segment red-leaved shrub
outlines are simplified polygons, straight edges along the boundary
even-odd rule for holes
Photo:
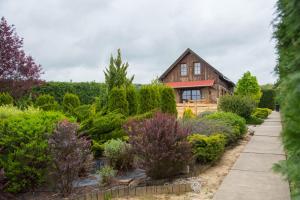
[[[66,120],[65,120],[58,123],[56,128],[53,134],[49,140],[49,145],[51,154],[53,158],[53,174],[57,183],[58,188],[65,197],[72,192],[72,182],[77,178],[79,173],[84,169],[87,171],[86,167],[90,166],[91,160],[92,159],[90,151],[90,142],[83,137],[79,138],[77,135],[78,126],[76,123],[72,123]]]
[[[186,138],[188,134],[188,129],[181,127],[174,116],[168,114],[156,113],[153,118],[147,119],[143,121],[131,121],[126,124],[125,128],[129,135],[129,140],[138,159],[138,163],[140,167],[146,170],[147,175],[155,179],[171,177],[180,173],[191,160],[192,156],[190,144],[187,142]]]

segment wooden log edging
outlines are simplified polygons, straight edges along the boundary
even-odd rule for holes
[[[77,197],[71,199],[73,200],[104,200],[114,198],[130,197],[147,195],[166,194],[180,194],[193,191],[193,190],[190,183],[183,183],[179,184],[167,184],[161,185],[143,186],[129,187],[131,186],[119,187],[113,188],[97,192],[90,193]]]

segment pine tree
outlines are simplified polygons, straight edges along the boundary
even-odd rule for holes
[[[129,66],[128,62],[124,63],[122,61],[120,48],[118,51],[117,58],[115,58],[112,56],[111,55],[109,67],[104,71],[105,77],[105,83],[107,84],[108,92],[112,90],[115,87],[125,87],[129,86],[132,82],[134,78],[134,76],[127,78],[127,70]]]

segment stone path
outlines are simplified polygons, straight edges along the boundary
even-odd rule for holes
[[[272,168],[273,164],[285,159],[285,154],[282,145],[280,136],[281,128],[281,120],[278,112],[273,112],[263,124],[254,128],[255,132],[253,136],[224,180],[215,195],[213,200],[290,200],[289,184],[281,178],[280,175],[274,173],[271,168]]]

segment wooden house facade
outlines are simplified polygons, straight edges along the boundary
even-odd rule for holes
[[[159,78],[163,83],[175,89],[176,99],[177,103],[196,101],[202,103],[217,103],[218,98],[223,95],[228,94],[232,94],[235,84],[220,72],[216,69],[194,52],[188,48]]]

